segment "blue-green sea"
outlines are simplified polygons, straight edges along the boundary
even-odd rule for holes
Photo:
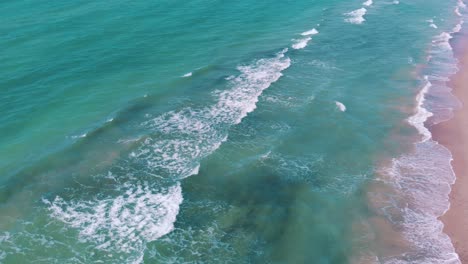
[[[461,31],[466,7],[461,0],[370,0],[222,1],[218,0],[88,1],[3,0],[0,4],[0,263],[312,263],[323,264],[334,263],[461,263],[448,236],[442,232],[443,224],[437,219],[449,208],[448,197],[454,178],[450,152],[432,139],[427,126],[448,119],[459,104],[446,83],[457,68],[450,40]]]

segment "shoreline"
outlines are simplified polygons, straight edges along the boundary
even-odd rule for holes
[[[455,52],[455,56],[458,60],[458,66],[459,70],[451,77],[448,86],[452,88],[452,94],[461,102],[462,107],[458,109],[454,109],[454,115],[451,119],[429,127],[433,139],[450,150],[453,158],[451,164],[456,176],[456,181],[451,187],[451,192],[449,196],[450,206],[448,210],[440,219],[444,225],[443,231],[450,237],[457,253],[462,263],[468,263],[468,241],[465,240],[468,236],[468,219],[468,106],[468,48],[465,47],[468,43],[468,36],[462,33],[454,47]]]

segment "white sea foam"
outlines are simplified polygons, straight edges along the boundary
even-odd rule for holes
[[[462,23],[457,24],[453,29],[453,32],[456,33],[460,32],[462,28]]]
[[[160,133],[162,138],[154,139],[150,138],[146,139],[143,145],[131,154],[131,158],[145,161],[147,168],[153,169],[153,173],[170,176],[180,179],[189,176],[198,165],[199,161],[217,149],[228,138],[224,129],[219,130],[219,126],[229,126],[237,124],[250,112],[254,110],[259,97],[263,90],[267,88],[282,76],[281,71],[290,66],[290,59],[284,56],[287,50],[283,50],[273,58],[259,60],[250,65],[237,67],[241,74],[229,81],[231,89],[214,91],[213,96],[218,100],[214,105],[199,109],[187,108],[177,111],[170,111],[143,124],[149,128]]]
[[[430,23],[429,26],[435,29],[437,29],[438,28],[436,24],[435,24],[433,19],[428,19],[430,20],[426,20],[426,22]]]
[[[451,154],[446,148],[429,139],[415,144],[415,150],[394,160],[392,166],[385,173],[394,180],[388,182],[398,193],[388,201],[388,206],[384,206],[380,209],[382,214],[398,229],[403,230],[403,235],[414,246],[402,256],[396,256],[386,259],[381,259],[382,263],[406,263],[425,264],[430,263],[461,264],[449,238],[443,231],[443,225],[438,218],[446,212],[449,207],[449,201],[450,185],[454,183],[455,177],[450,163],[451,159]]]
[[[308,43],[312,38],[310,37],[306,37],[308,38],[305,38],[297,40],[296,41],[292,46],[293,49],[301,49],[305,48],[308,44]]]
[[[291,65],[291,60],[284,55],[289,49],[285,49],[272,58],[259,60],[252,65],[237,67],[241,74],[231,81],[232,89],[213,93],[218,96],[218,103],[209,110],[218,119],[228,123],[237,124],[250,112],[256,108],[256,104],[261,93],[273,83],[277,81],[282,75],[282,71],[286,69]]]
[[[193,74],[194,73],[190,72],[185,74],[181,77],[188,78],[186,77],[191,77]]]
[[[400,1],[396,0],[394,0],[393,3],[395,5],[401,4],[400,3]]]
[[[449,42],[452,37],[450,33],[444,32],[434,37],[428,56],[426,73],[430,73],[425,78],[425,84],[416,97],[417,104],[415,114],[408,119],[409,123],[416,128],[422,136],[421,140],[414,144],[414,150],[393,160],[390,168],[386,168],[382,174],[390,177],[383,181],[392,186],[397,193],[381,200],[387,201],[388,206],[383,206],[379,209],[382,216],[386,217],[405,237],[413,245],[404,255],[391,257],[378,260],[383,263],[408,263],[423,264],[430,263],[457,264],[461,263],[450,239],[443,231],[443,223],[438,219],[450,208],[449,195],[456,178],[451,164],[452,156],[449,150],[432,139],[432,135],[425,125],[426,123],[435,124],[450,118],[450,114],[457,105],[456,100],[451,99],[451,90],[445,84],[457,69],[457,62],[453,55],[453,51]],[[459,30],[456,25],[454,31]],[[428,93],[432,96],[426,98]],[[380,194],[372,194],[376,197]]]
[[[143,183],[138,185],[127,183],[122,186],[123,193],[116,197],[98,198],[90,200],[74,201],[66,201],[58,196],[52,201],[43,200],[48,206],[53,217],[79,230],[79,239],[84,242],[97,244],[97,248],[104,251],[125,253],[142,252],[145,246],[146,242],[153,241],[171,231],[183,199],[180,184],[173,186],[162,192],[155,191],[149,183]]]
[[[3,233],[0,233],[0,246],[1,244],[5,245],[8,242],[10,242],[11,236],[9,232],[4,232],[6,233],[1,232]],[[4,260],[7,256],[7,253],[4,251],[0,251],[0,261]]]
[[[417,103],[417,109],[416,114],[415,114],[408,119],[409,123],[416,127],[419,132],[423,137],[422,141],[426,141],[430,139],[431,138],[431,134],[429,130],[424,126],[424,124],[428,118],[432,116],[433,114],[423,107],[424,102],[425,100],[425,96],[429,90],[429,89],[431,85],[430,81],[428,81],[428,77],[426,75],[425,80],[426,78],[426,83],[425,85],[420,91],[417,95],[416,99]]]
[[[116,142],[119,143],[126,144],[136,142],[140,140],[142,138],[140,137],[136,137],[134,138],[120,139]]]
[[[463,0],[458,0],[457,5],[459,7],[465,9],[467,7]]]
[[[345,112],[346,110],[346,106],[342,103],[338,101],[335,101],[336,106],[341,112]]]
[[[407,120],[413,125],[423,137],[419,142],[415,143],[415,150],[393,160],[391,168],[385,168],[382,173],[393,180],[384,182],[391,185],[399,193],[391,198],[382,198],[389,205],[380,207],[381,214],[389,220],[393,225],[402,230],[406,239],[412,243],[413,247],[402,256],[395,256],[385,259],[381,259],[382,263],[412,263],[419,264],[434,263],[459,264],[460,262],[449,237],[443,231],[443,225],[438,218],[448,210],[449,206],[448,198],[450,191],[450,185],[454,183],[455,176],[451,166],[452,157],[450,152],[443,146],[432,140],[430,131],[424,125],[428,118],[434,115],[424,107],[425,97],[432,85],[426,76],[426,83],[416,97],[416,113]],[[382,200],[379,194],[372,194],[374,199]]]
[[[315,35],[319,33],[319,31],[314,28],[308,31],[306,31],[300,34],[303,36],[306,36]]]
[[[85,138],[87,135],[87,133],[82,133],[84,134],[72,136],[71,138],[76,139],[81,138]]]
[[[446,32],[442,32],[441,34],[437,36],[433,39],[432,43],[444,49],[452,51],[452,48],[450,44],[450,39],[452,39],[452,35],[451,34]]]
[[[455,8],[455,14],[461,17],[464,16],[461,13],[461,9],[466,9],[466,5],[462,0],[458,0],[457,3],[457,4]]]
[[[346,20],[344,21],[350,23],[355,24],[361,24],[365,21],[364,17],[367,12],[367,9],[365,8],[362,8],[358,9],[348,13],[343,14],[349,18],[344,19]]]
[[[363,5],[366,6],[370,6],[374,3],[373,2],[372,0],[368,0],[364,2]]]

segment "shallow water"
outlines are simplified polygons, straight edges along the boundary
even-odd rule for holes
[[[423,125],[432,112],[431,123],[448,118],[457,101],[447,99],[448,91],[444,81],[456,68],[448,38],[462,18],[453,14],[456,8],[462,16],[465,10],[457,1],[300,1],[276,3],[244,1],[227,2],[198,0],[188,3],[175,1],[94,3],[82,1],[56,3],[6,1],[1,7],[1,52],[0,115],[0,262],[5,263],[345,263],[368,261],[372,263],[458,263],[449,240],[441,231],[437,217],[448,207],[447,196],[453,177],[449,166],[450,154],[433,142]],[[395,252],[381,241],[382,226],[374,222],[378,218],[401,240]],[[424,204],[427,189],[438,194],[436,203]],[[424,239],[429,235],[435,235],[429,244]],[[440,162],[437,172],[430,166]]]

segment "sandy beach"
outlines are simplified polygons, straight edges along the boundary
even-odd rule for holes
[[[462,263],[468,263],[468,234],[468,137],[468,48],[462,48],[457,51],[460,71],[451,78],[450,87],[452,87],[454,95],[462,102],[463,107],[455,111],[454,116],[451,120],[438,124],[430,128],[434,139],[445,146],[449,148],[453,156],[452,164],[457,178],[456,182],[452,187],[452,191],[450,195],[450,200],[451,206],[449,210],[442,218],[444,225],[444,230],[451,238],[456,250],[460,257]],[[466,47],[467,42],[465,37],[463,43],[457,44],[457,46]]]

